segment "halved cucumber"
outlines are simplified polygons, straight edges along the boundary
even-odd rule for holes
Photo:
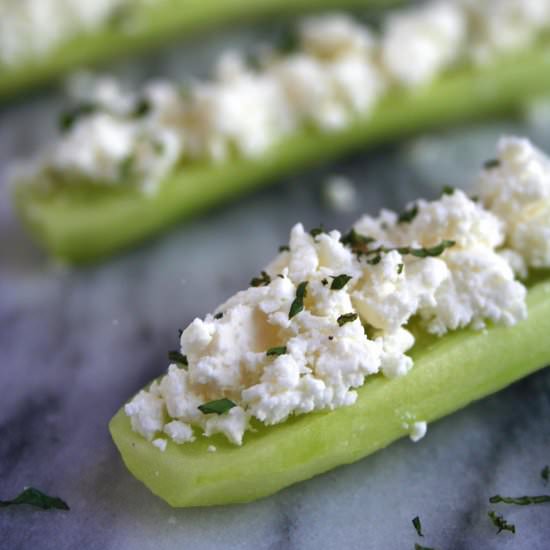
[[[378,376],[369,378],[360,390],[356,404],[327,412],[296,416],[281,424],[269,427],[257,426],[257,432],[246,434],[242,448],[232,445],[220,436],[209,438],[199,437],[196,442],[179,445],[169,442],[163,453],[131,429],[129,420],[122,408],[110,422],[110,431],[128,469],[154,493],[175,507],[215,505],[250,501],[273,493],[291,484],[306,479],[342,464],[350,463],[386,446],[407,433],[404,423],[410,417],[420,420],[433,421],[498,390],[550,363],[550,278],[547,272],[542,281],[531,285],[527,299],[529,312],[528,319],[512,327],[492,327],[482,331],[460,330],[438,339],[422,335],[413,349],[415,365],[406,376],[391,380]],[[207,447],[213,443],[218,449],[215,453],[208,452]]]
[[[218,165],[194,162],[179,166],[174,174],[162,183],[156,196],[146,196],[133,188],[122,185],[117,188],[85,185],[73,182],[47,190],[40,183],[16,186],[15,200],[20,215],[35,237],[53,256],[71,263],[89,262],[127,247],[164,229],[178,220],[194,215],[212,205],[237,195],[300,167],[335,158],[354,149],[379,143],[425,129],[508,112],[530,97],[550,90],[550,38],[536,48],[501,60],[496,64],[481,68],[464,68],[449,74],[425,88],[411,92],[395,92],[382,101],[370,116],[359,119],[342,131],[330,133],[306,130],[289,137],[257,159],[235,158]]]

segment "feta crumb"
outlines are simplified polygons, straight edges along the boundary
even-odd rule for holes
[[[464,14],[457,2],[445,1],[435,1],[422,6],[399,11],[389,15],[385,22],[381,48],[383,64],[392,77],[401,84],[408,86],[416,86],[430,81],[442,70],[455,61],[460,52],[466,33],[466,22]]]
[[[507,246],[522,256],[527,265],[531,267],[550,267],[550,159],[525,139],[513,137],[505,137],[500,139],[497,145],[497,158],[486,167],[480,174],[477,181],[477,192],[487,208],[505,223],[506,229]]]
[[[191,426],[180,421],[174,420],[164,425],[164,431],[174,442],[179,444],[187,442],[191,442],[195,440]]]
[[[423,421],[416,421],[410,424],[405,424],[405,428],[409,430],[409,438],[415,443],[419,441],[426,435],[427,431],[427,422]]]
[[[323,186],[323,197],[328,206],[329,206],[336,211],[343,212],[350,212],[357,209],[357,191],[352,181],[343,176],[335,176],[328,179]]]
[[[214,445],[209,445],[207,448],[207,452],[208,452],[212,453],[217,451],[217,447]]]
[[[166,451],[167,444],[167,440],[165,439],[157,438],[152,441],[152,444],[162,452]]]

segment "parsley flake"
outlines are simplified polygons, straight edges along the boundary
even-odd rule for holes
[[[498,167],[501,165],[501,161],[498,159],[490,159],[486,161],[485,161],[483,165],[483,166],[486,170],[490,170]]]
[[[223,312],[220,312],[214,315],[214,319],[218,320],[222,318],[223,318]]]
[[[325,233],[325,230],[322,223],[319,227],[314,228],[309,231],[310,234],[314,239],[318,236],[323,233]]]
[[[150,112],[152,107],[150,101],[146,98],[140,98],[137,102],[132,112],[132,116],[137,118],[144,116]]]
[[[377,254],[377,255],[368,260],[367,259],[367,264],[371,265],[375,265],[379,264],[382,258],[380,254]]]
[[[351,313],[344,314],[339,316],[337,320],[338,325],[341,327],[345,324],[351,322],[355,321],[358,317],[358,314],[356,313],[351,312]]]
[[[499,515],[492,510],[488,512],[488,516],[491,520],[494,525],[498,528],[497,534],[505,530],[509,531],[515,534],[515,525],[507,522],[502,515]]]
[[[541,504],[550,502],[550,495],[529,496],[513,497],[505,497],[498,495],[490,497],[489,502],[492,503],[499,503],[521,505]]]
[[[415,543],[415,550],[434,550],[433,548],[429,547],[423,546],[417,543]]]
[[[443,187],[442,191],[442,195],[453,195],[455,191],[455,188],[447,185]]]
[[[371,237],[362,235],[352,228],[347,234],[341,237],[340,241],[343,245],[347,245],[351,247],[355,251],[363,249],[367,247],[371,243],[375,241],[375,239]]]
[[[421,519],[417,516],[412,519],[412,523],[418,535],[418,536],[423,537],[422,528],[420,520]]]
[[[45,494],[37,489],[30,487],[23,490],[18,496],[10,500],[0,500],[0,508],[16,505],[26,504],[46,510],[51,509],[68,510],[70,509],[66,502],[58,497],[53,497]]]
[[[335,277],[333,277],[333,280],[330,287],[331,290],[339,290],[343,288],[352,278],[352,277],[346,274],[342,274]]]
[[[197,407],[204,414],[210,414],[214,413],[220,415],[224,414],[231,409],[237,405],[234,402],[226,398],[222,398],[222,399],[210,401]]]
[[[269,275],[264,271],[262,271],[260,276],[258,277],[254,277],[250,282],[250,286],[254,287],[265,286],[269,285],[271,281],[271,279]]]
[[[169,361],[181,367],[187,367],[188,365],[188,361],[187,357],[176,350],[172,351],[168,351],[168,357]]]
[[[61,113],[59,120],[59,129],[63,132],[69,131],[80,118],[94,113],[98,110],[98,106],[94,103],[86,102],[78,105],[68,110]]]
[[[402,274],[402,273],[404,269],[404,265],[405,264],[402,263],[398,264],[397,268],[397,272],[399,275]]]
[[[281,245],[278,249],[279,252],[288,251],[290,251],[290,247],[287,245]]]
[[[418,212],[418,207],[415,203],[415,205],[401,213],[398,217],[397,223],[410,223],[417,216]]]
[[[454,246],[457,242],[450,240],[443,240],[439,244],[432,247],[424,248],[412,248],[406,247],[402,249],[397,250],[403,254],[409,254],[419,258],[434,257],[439,256],[448,248]]]
[[[289,319],[293,318],[297,314],[303,310],[304,306],[303,301],[307,294],[307,288],[308,282],[303,280],[298,286],[296,290],[296,296],[294,300],[291,305],[289,313]]]
[[[274,347],[270,348],[266,351],[266,355],[269,356],[278,356],[283,355],[287,353],[287,347],[285,346],[277,346],[279,347]]]

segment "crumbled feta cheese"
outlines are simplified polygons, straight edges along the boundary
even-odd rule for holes
[[[365,270],[352,295],[354,305],[364,321],[376,328],[392,333],[408,321],[410,317],[420,309],[434,304],[434,294],[437,289],[449,276],[449,271],[444,261],[437,258],[415,259],[407,259],[395,250],[381,256],[379,263]]]
[[[142,390],[128,403],[125,406],[125,412],[131,419],[132,429],[140,434],[148,440],[152,440],[155,433],[162,431],[164,423],[164,401],[157,395],[151,391],[146,391]]]
[[[235,445],[241,445],[253,418],[269,426],[285,421],[289,416],[353,405],[366,377],[382,372],[388,379],[406,375],[414,365],[407,353],[416,341],[406,325],[414,315],[428,332],[438,335],[464,327],[483,329],[488,321],[510,326],[526,318],[526,289],[514,276],[526,277],[528,267],[543,264],[550,205],[547,159],[528,142],[511,138],[500,142],[498,162],[491,162],[480,177],[479,190],[483,203],[477,203],[458,190],[432,201],[419,200],[409,206],[405,216],[383,210],[377,218],[363,216],[344,239],[338,231],[306,231],[300,223],[292,228],[288,248],[280,252],[253,286],[235,295],[217,309],[224,316],[208,315],[203,319],[195,319],[180,335],[181,353],[188,358],[186,370],[172,364],[163,378],[135,396],[125,408],[133,429],[162,449],[167,440],[154,437],[162,432],[177,444],[195,440],[194,431],[206,437],[220,433]],[[231,407],[223,414],[203,413],[199,406],[221,399],[231,400]],[[426,433],[426,422],[413,422],[413,418],[405,424],[415,442]]]
[[[476,190],[485,206],[505,223],[506,228],[507,246],[522,256],[529,267],[550,267],[550,209],[548,205],[550,198],[550,159],[534,146],[526,139],[507,137],[500,140],[497,146],[497,158],[493,161],[489,162],[479,176]]]
[[[457,247],[465,248],[474,245],[483,245],[494,248],[502,244],[504,237],[503,224],[498,218],[473,201],[461,190],[456,190],[451,194],[444,194],[439,200],[430,202],[423,200],[415,201],[418,212],[410,223],[397,224],[392,234],[397,242],[404,244],[415,242],[425,247],[433,247],[445,240],[451,240],[455,242]]]
[[[550,27],[550,4],[545,0],[486,0],[482,2],[475,0],[460,0],[472,22],[471,26],[472,30],[471,49],[473,57],[476,61],[483,63],[490,61],[499,53],[528,46],[535,40],[541,31]]]
[[[489,320],[507,325],[512,325],[525,318],[527,314],[525,302],[526,290],[522,284],[514,280],[514,274],[510,266],[501,256],[483,245],[462,250],[448,250],[445,255],[445,261],[452,275],[435,291],[435,305],[421,307],[418,312],[423,320],[428,331],[440,335],[448,331],[471,325],[473,328],[480,329],[485,327],[485,320]]]
[[[299,30],[301,44],[304,50],[311,55],[321,58],[330,59],[352,52],[367,54],[374,48],[375,42],[374,38],[366,27],[357,23],[352,17],[343,13],[332,13],[319,16],[311,16],[306,18],[301,22]]]
[[[423,421],[415,421],[415,422],[405,425],[405,428],[409,430],[409,436],[412,442],[417,442],[420,440],[426,435],[427,431],[427,422]]]
[[[167,443],[167,439],[157,438],[152,441],[152,444],[162,452],[166,451]]]
[[[225,414],[213,416],[206,421],[204,432],[205,436],[209,436],[217,433],[221,433],[226,436],[229,441],[237,445],[241,445],[244,433],[248,427],[249,419],[249,415],[240,407],[234,407]]]
[[[212,453],[217,451],[217,447],[213,445],[209,445],[207,448],[207,452],[208,452]]]
[[[19,0],[15,2],[5,1],[0,3],[0,62],[9,65],[14,65],[35,58],[40,58],[50,51],[56,46],[71,39],[77,34],[89,32],[98,28],[107,22],[117,10],[124,6],[130,6],[129,0],[95,0],[88,2],[77,0]]]
[[[181,443],[190,442],[195,440],[191,426],[179,421],[175,420],[165,424],[163,429],[166,434],[176,443],[181,444]]]
[[[466,22],[464,14],[457,2],[447,1],[435,1],[422,6],[399,11],[389,15],[385,23],[381,48],[383,65],[389,73],[398,83],[408,86],[414,86],[428,82],[457,59],[461,51],[461,46],[466,36]]]

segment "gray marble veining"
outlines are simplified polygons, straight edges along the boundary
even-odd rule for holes
[[[16,156],[34,151],[53,132],[52,111],[60,106],[60,96],[52,92],[2,110],[0,119],[0,499],[16,495],[24,485],[34,485],[69,501],[71,512],[42,512],[25,508],[0,510],[0,549],[8,549],[234,549],[251,550],[412,549],[415,542],[439,549],[550,549],[550,507],[496,508],[517,526],[517,534],[497,534],[487,517],[489,496],[496,493],[537,494],[550,490],[541,483],[540,470],[550,459],[550,372],[542,371],[504,391],[430,426],[427,437],[416,445],[405,439],[368,458],[292,487],[256,503],[218,508],[173,510],[151,494],[124,469],[106,429],[110,417],[129,396],[166,367],[165,352],[176,345],[177,330],[246,285],[286,240],[292,223],[301,219],[310,228],[320,223],[345,230],[362,211],[374,213],[382,206],[399,208],[416,196],[434,196],[443,184],[467,182],[484,158],[492,155],[495,137],[504,130],[528,133],[549,149],[550,135],[543,125],[506,121],[424,137],[389,148],[355,156],[337,164],[305,171],[245,198],[219,208],[127,254],[92,268],[73,270],[50,264],[21,231],[9,204],[6,182],[7,163]],[[339,214],[322,205],[320,184],[328,174],[348,174],[357,184],[359,196],[356,214]],[[418,539],[410,522],[415,515],[420,515],[426,537]],[[166,65],[179,59],[173,51],[166,55]]]

